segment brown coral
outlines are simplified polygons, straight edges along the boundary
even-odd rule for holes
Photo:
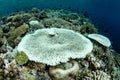
[[[39,70],[37,71],[42,71],[46,69],[46,65],[44,64],[31,61],[30,60],[26,66],[32,69]]]
[[[16,42],[15,41],[21,37],[23,35],[24,35],[29,27],[27,24],[25,24],[21,25],[21,26],[17,28],[13,27],[11,27],[11,29],[9,33],[8,42],[12,47],[14,47]]]
[[[86,22],[81,26],[80,32],[83,34],[87,34],[85,33],[89,34],[93,33],[97,33],[97,30],[93,24]]]

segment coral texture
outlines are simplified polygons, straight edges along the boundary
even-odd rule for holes
[[[102,71],[96,70],[98,71],[92,71],[92,73],[89,73],[88,76],[84,76],[86,77],[82,80],[110,80],[111,77],[106,73]]]
[[[98,34],[89,34],[88,37],[98,42],[104,46],[109,47],[111,46],[111,44],[110,40],[106,37],[102,35]]]
[[[19,44],[17,49],[19,50],[17,51],[23,51],[27,54],[29,59],[36,62],[40,62],[44,63],[48,65],[56,65],[60,63],[61,62],[66,62],[70,59],[68,58],[85,58],[87,54],[91,52],[93,48],[93,45],[90,40],[85,37],[81,34],[78,33],[71,30],[55,28],[49,28],[47,29],[41,29],[36,31],[35,33],[26,35]]]
[[[28,62],[28,56],[23,52],[17,52],[14,57],[15,57],[16,62],[20,65],[22,65]]]

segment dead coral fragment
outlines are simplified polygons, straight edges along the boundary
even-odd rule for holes
[[[76,75],[79,69],[79,65],[76,61],[72,61],[70,62],[74,65],[72,67],[66,70],[65,70],[58,68],[50,68],[49,71],[50,75],[54,76],[56,79],[62,79],[70,75]]]
[[[106,73],[102,71],[96,70],[98,71],[93,71],[83,78],[82,80],[111,80],[111,77]]]
[[[22,52],[17,52],[14,57],[17,63],[20,65],[26,64],[28,61],[28,57],[25,53],[21,51]]]

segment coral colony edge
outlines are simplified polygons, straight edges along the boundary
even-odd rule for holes
[[[110,40],[106,37],[103,35],[99,34],[99,33],[95,26],[84,17],[79,14],[64,10],[52,10],[48,9],[44,10],[40,10],[36,8],[31,9],[33,10],[17,12],[7,16],[3,16],[0,20],[0,80],[120,80],[120,54],[113,50],[111,46],[112,46]]]

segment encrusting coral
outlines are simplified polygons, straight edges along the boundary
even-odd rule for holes
[[[17,52],[14,57],[17,63],[20,65],[26,64],[28,61],[28,57],[25,53],[21,51],[22,52]]]

